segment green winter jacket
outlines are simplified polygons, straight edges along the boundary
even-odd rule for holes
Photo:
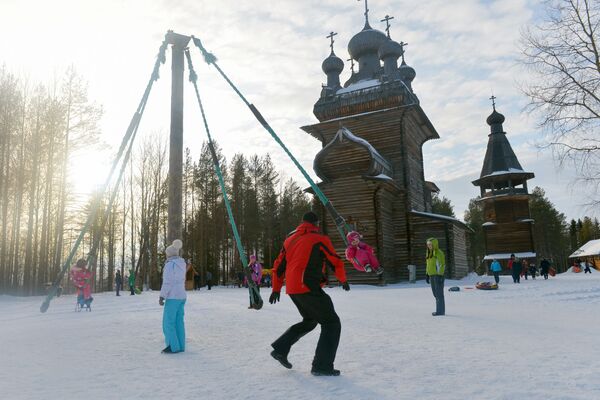
[[[426,274],[430,276],[437,275],[444,276],[445,268],[445,257],[443,252],[439,248],[438,240],[435,238],[430,238],[426,241],[431,241],[433,250],[431,253],[427,247],[426,256]]]
[[[128,277],[128,282],[129,286],[135,286],[135,272],[132,270],[130,270],[129,279]]]

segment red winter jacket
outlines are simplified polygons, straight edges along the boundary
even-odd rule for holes
[[[327,263],[333,266],[338,280],[343,283],[347,280],[343,261],[336,253],[329,238],[319,233],[319,227],[304,221],[285,241],[282,249],[274,264],[272,277],[273,281],[273,292],[280,292],[285,278],[287,294],[300,294],[318,290],[323,282],[323,274]]]

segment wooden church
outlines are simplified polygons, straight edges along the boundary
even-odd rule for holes
[[[503,128],[505,117],[496,111],[493,101],[493,111],[488,117],[486,121],[490,128],[489,138],[480,178],[472,182],[475,186],[480,186],[480,200],[483,204],[484,223],[483,227],[486,253],[484,259],[489,263],[495,258],[505,266],[511,254],[534,263],[536,257],[533,232],[533,220],[530,215],[527,180],[534,178],[534,173],[523,170],[507,138]],[[496,98],[492,95],[492,101]]]
[[[346,268],[350,282],[380,284],[409,279],[407,265],[416,265],[418,279],[424,279],[426,238],[436,237],[447,258],[447,277],[460,278],[469,272],[467,256],[468,229],[460,220],[431,213],[431,192],[438,190],[434,183],[425,181],[422,146],[426,142],[440,137],[423,110],[411,85],[417,73],[404,61],[404,43],[391,40],[389,29],[390,16],[385,18],[387,34],[370,27],[366,10],[364,28],[351,39],[347,46],[352,65],[351,77],[341,86],[340,76],[345,64],[333,51],[333,32],[328,36],[331,40],[331,54],[322,62],[322,69],[328,77],[313,111],[319,123],[301,128],[322,143],[322,149],[314,158],[314,171],[321,180],[319,187],[331,201],[341,215],[363,235],[365,241],[371,245],[385,270],[383,277],[355,271],[348,262]],[[345,246],[329,216],[322,223],[323,230],[329,234],[339,254],[344,254]]]

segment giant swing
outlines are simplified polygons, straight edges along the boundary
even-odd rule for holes
[[[250,103],[218,65],[216,57],[205,49],[200,39],[168,31],[161,45],[149,80],[138,106],[122,139],[118,152],[114,159],[109,173],[99,192],[98,199],[92,206],[85,223],[63,265],[53,282],[44,301],[40,307],[42,313],[46,312],[52,299],[57,295],[60,283],[69,268],[86,233],[95,219],[101,217],[100,232],[102,232],[108,218],[107,210],[111,209],[121,180],[131,153],[134,141],[153,85],[159,78],[160,65],[165,63],[167,47],[171,44],[172,56],[171,112],[169,155],[168,210],[168,219],[167,242],[182,238],[183,111],[183,98],[184,64],[187,59],[190,81],[193,85],[205,128],[209,147],[221,189],[242,265],[247,266],[248,260],[232,212],[223,177],[216,153],[197,83],[197,78],[188,46],[190,41],[200,50],[206,63],[214,67],[251,111],[257,120],[281,147],[307,180],[313,192],[334,221],[343,242],[347,244],[346,234],[353,230],[335,208],[254,105]],[[251,305],[255,309],[262,309],[263,301],[255,284],[250,275],[250,268],[246,267],[245,272],[248,279]],[[102,207],[102,199],[105,195],[115,172],[120,165],[117,177],[105,208]],[[93,246],[87,257],[89,263],[97,249]]]

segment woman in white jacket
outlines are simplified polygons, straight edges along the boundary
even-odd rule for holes
[[[187,266],[185,260],[179,256],[179,252],[182,247],[182,241],[177,239],[164,250],[167,258],[163,271],[163,278],[159,301],[159,305],[164,306],[163,321],[163,331],[165,336],[166,348],[161,351],[164,353],[174,353],[183,352],[185,348],[184,308],[186,300],[185,284],[186,270]]]

